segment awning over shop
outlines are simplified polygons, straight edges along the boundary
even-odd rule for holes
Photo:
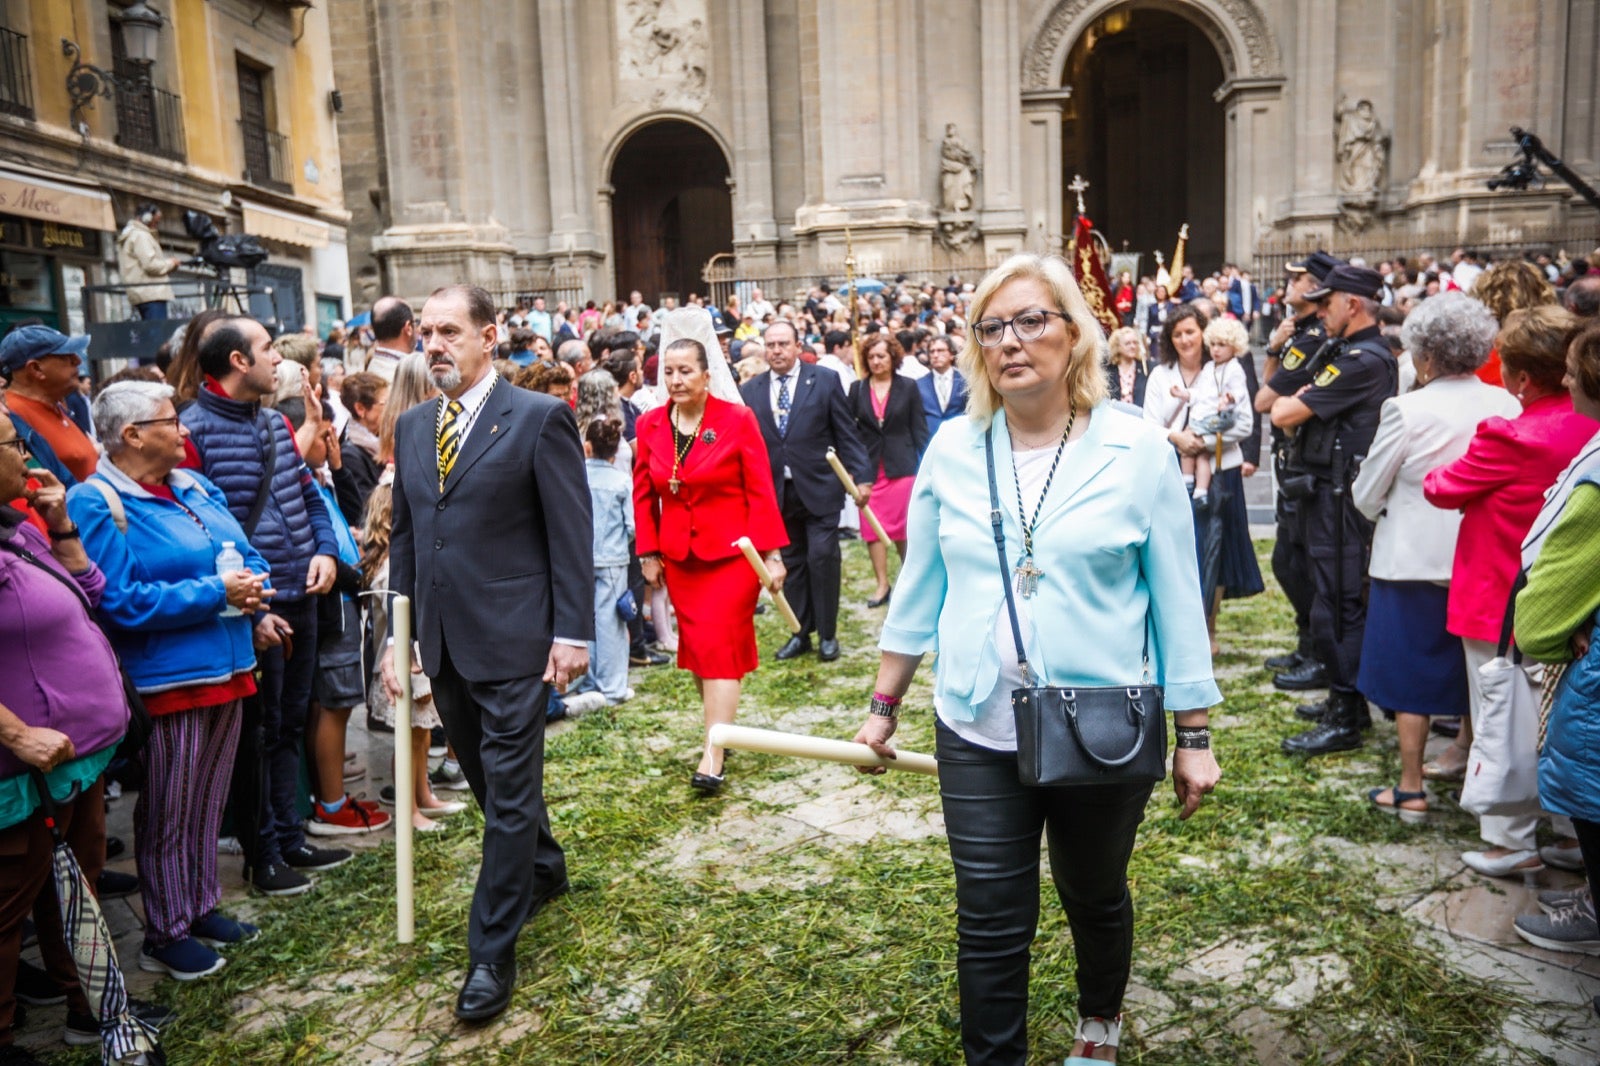
[[[320,220],[242,201],[241,205],[245,232],[266,239],[312,248],[326,247],[330,242],[330,227]]]
[[[58,180],[43,173],[21,168],[0,168],[0,213],[95,230],[114,232],[117,227],[110,194],[98,186]]]

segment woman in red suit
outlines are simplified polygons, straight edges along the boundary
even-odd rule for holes
[[[644,578],[653,588],[665,581],[676,609],[679,632],[678,666],[692,672],[702,699],[708,739],[691,784],[702,792],[715,793],[723,783],[722,750],[711,747],[708,731],[713,724],[734,722],[743,676],[759,665],[753,619],[761,584],[734,541],[747,535],[772,571],[774,590],[781,588],[786,573],[778,551],[788,540],[773,488],[768,457],[756,419],[746,407],[711,396],[707,350],[700,341],[685,339],[672,342],[660,355],[660,383],[671,401],[640,416],[636,428],[634,484],[638,550]]]

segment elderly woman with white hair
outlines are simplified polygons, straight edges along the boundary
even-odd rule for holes
[[[1376,434],[1351,493],[1356,507],[1376,524],[1371,555],[1369,605],[1357,687],[1366,698],[1396,716],[1401,763],[1399,782],[1367,793],[1371,804],[1408,822],[1422,821],[1429,807],[1423,787],[1423,752],[1432,716],[1463,716],[1469,708],[1469,687],[1461,641],[1447,631],[1449,586],[1462,516],[1459,511],[1436,508],[1425,500],[1422,482],[1429,472],[1464,456],[1480,422],[1491,417],[1514,417],[1520,409],[1514,397],[1476,378],[1495,338],[1498,324],[1485,306],[1461,293],[1450,293],[1425,301],[1408,317],[1401,335],[1416,368],[1417,388],[1384,402]],[[1460,773],[1466,753],[1451,749],[1455,761],[1443,771]]]
[[[170,385],[124,381],[107,387],[94,401],[92,416],[106,456],[95,475],[68,493],[66,510],[79,528],[86,552],[107,577],[98,612],[114,647],[152,717],[153,729],[141,754],[147,778],[135,809],[137,869],[147,919],[140,968],[188,980],[216,972],[225,962],[214,948],[248,940],[257,930],[216,910],[221,896],[217,872],[217,839],[240,731],[240,701],[255,692],[252,617],[270,599],[269,564],[251,546],[221,491],[197,472],[180,469],[188,433],[177,417]],[[219,574],[219,554],[231,544],[244,560],[241,567]]]

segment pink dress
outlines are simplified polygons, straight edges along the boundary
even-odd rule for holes
[[[891,540],[903,542],[906,538],[907,514],[915,477],[888,478],[880,461],[869,505]],[[887,393],[881,398],[869,386],[868,390],[874,415],[882,422],[885,416],[888,397]],[[870,543],[878,539],[870,523],[862,515],[860,532],[863,540]],[[923,417],[919,408],[916,413],[918,417]]]

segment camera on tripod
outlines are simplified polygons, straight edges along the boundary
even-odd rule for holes
[[[183,220],[186,232],[200,244],[199,254],[190,260],[190,264],[207,266],[220,275],[234,267],[252,270],[267,259],[269,254],[256,237],[248,234],[220,234],[212,217],[203,212],[193,209],[184,211]]]

